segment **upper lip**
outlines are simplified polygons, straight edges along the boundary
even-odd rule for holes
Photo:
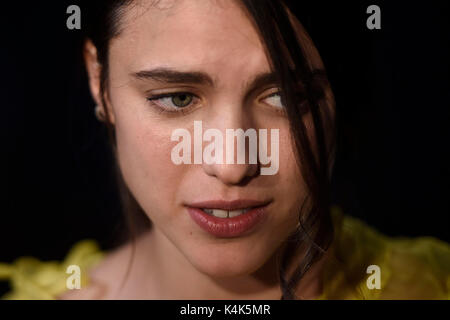
[[[236,210],[245,209],[255,207],[259,207],[267,205],[271,201],[264,201],[248,199],[238,199],[229,201],[223,200],[210,200],[198,202],[188,203],[187,206],[190,207],[195,207],[205,209],[220,209],[229,211]]]

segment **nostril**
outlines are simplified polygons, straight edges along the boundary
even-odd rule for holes
[[[233,185],[244,186],[248,184],[254,177],[258,175],[259,169],[259,164],[213,164],[209,165],[203,164],[204,171],[209,175],[214,177],[218,179],[223,183],[227,185]]]

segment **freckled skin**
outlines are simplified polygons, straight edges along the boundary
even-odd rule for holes
[[[277,250],[297,224],[297,209],[305,197],[305,187],[295,160],[289,133],[288,119],[274,107],[261,102],[265,89],[260,91],[261,95],[246,100],[246,84],[258,74],[271,71],[268,61],[257,33],[246,15],[234,2],[192,1],[173,1],[163,10],[145,4],[149,1],[139,1],[144,5],[131,7],[122,19],[122,33],[110,42],[109,73],[107,103],[116,130],[118,159],[122,174],[130,190],[153,223],[149,238],[154,240],[152,245],[164,248],[163,262],[187,282],[191,274],[198,273],[216,279],[248,276],[259,270]],[[189,130],[192,138],[194,120],[203,121],[203,132],[208,128],[216,128],[223,132],[229,128],[279,129],[279,172],[275,175],[255,175],[255,165],[184,164],[177,166],[170,161],[171,150],[178,143],[171,141],[172,131],[180,127]],[[231,199],[242,198],[272,201],[267,220],[248,236],[229,239],[217,239],[199,228],[187,213],[183,203],[213,199]],[[181,71],[201,71],[211,76],[217,86],[168,84],[132,78],[132,73],[162,66]],[[170,92],[187,91],[197,95],[200,101],[186,114],[163,113],[147,100],[148,92]],[[96,85],[91,81],[94,97]]]

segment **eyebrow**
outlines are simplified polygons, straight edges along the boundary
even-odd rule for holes
[[[278,83],[276,74],[273,72],[265,72],[267,73],[262,73],[255,76],[252,80],[247,83],[246,87],[249,93],[259,88],[266,86],[272,85]]]
[[[143,70],[132,74],[133,77],[142,80],[151,80],[166,83],[176,83],[197,84],[214,86],[215,83],[211,76],[203,72],[195,71],[183,72],[168,68],[157,68],[150,70]],[[277,83],[277,78],[275,72],[266,72],[257,75],[247,83],[245,86],[249,92],[261,87],[271,85]]]
[[[179,83],[202,84],[207,84],[213,86],[214,82],[211,77],[207,74],[202,72],[183,72],[171,69],[165,68],[155,68],[157,69],[139,71],[133,74],[134,77],[141,80],[152,80],[160,82],[169,83]]]

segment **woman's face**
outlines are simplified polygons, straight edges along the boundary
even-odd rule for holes
[[[263,77],[266,81],[254,81],[272,72],[263,46],[253,25],[238,5],[230,1],[179,1],[160,1],[154,7],[143,1],[127,9],[120,22],[121,34],[110,42],[109,69],[107,99],[112,121],[115,126],[119,164],[124,178],[130,190],[153,223],[154,231],[201,272],[215,277],[244,275],[254,272],[266,262],[297,225],[298,208],[305,196],[303,181],[296,164],[290,138],[288,120],[282,111],[276,85],[269,77]],[[270,156],[270,129],[279,129],[279,171],[272,175],[261,175],[256,164],[233,164],[175,164],[171,158],[172,149],[180,142],[170,139],[175,129],[185,129],[190,132],[192,149],[194,154],[194,121],[202,121],[203,133],[208,128],[219,129],[225,139],[226,129],[267,129]],[[268,203],[263,218],[247,232],[227,236],[207,232],[194,221],[188,208],[191,204],[212,200],[234,201],[239,199],[249,199]],[[203,142],[203,149],[210,143]],[[226,156],[225,144],[222,152]]]

